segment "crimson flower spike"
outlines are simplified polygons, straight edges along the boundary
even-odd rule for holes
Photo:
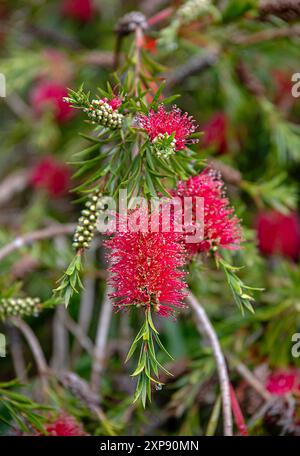
[[[166,111],[165,105],[160,105],[155,112],[152,108],[147,115],[143,114],[139,114],[137,117],[137,125],[147,133],[151,142],[156,155],[165,157],[173,154],[177,151],[184,149],[187,145],[197,142],[196,138],[191,140],[190,136],[197,130],[197,125],[192,117],[187,112],[183,113],[176,105],[172,106],[171,111]]]

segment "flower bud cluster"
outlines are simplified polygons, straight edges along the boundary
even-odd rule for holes
[[[73,241],[73,247],[77,250],[84,248],[89,248],[91,242],[93,238],[96,226],[97,218],[99,211],[99,201],[102,195],[98,190],[91,194],[87,201],[83,210],[82,210],[74,236]]]
[[[90,106],[83,109],[86,113],[91,121],[95,124],[99,124],[112,129],[116,129],[121,128],[123,119],[124,116],[111,106],[106,100],[102,99],[95,99],[91,101]]]
[[[37,316],[41,309],[41,303],[39,298],[25,297],[27,298],[2,298],[0,301],[0,320],[4,321],[5,320],[10,317],[14,317]]]

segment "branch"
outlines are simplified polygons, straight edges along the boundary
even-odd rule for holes
[[[276,28],[268,29],[257,32],[250,35],[240,34],[235,35],[230,42],[236,45],[252,45],[266,41],[270,41],[275,39],[279,39],[289,37],[296,37],[300,35],[300,24],[296,24],[291,26],[287,27]]]
[[[97,331],[95,347],[92,366],[91,383],[91,388],[94,392],[98,392],[102,372],[104,368],[105,362],[107,341],[110,324],[111,320],[112,310],[112,305],[110,301],[109,295],[111,291],[111,287],[107,285],[105,296],[101,309],[99,319]]]
[[[272,399],[272,395],[266,390],[262,384],[257,378],[244,364],[239,361],[234,359],[230,354],[226,354],[226,355],[231,362],[233,367],[250,386],[266,401],[270,401]]]
[[[199,74],[207,69],[211,68],[213,66],[217,63],[219,54],[219,50],[214,49],[204,55],[203,54],[194,56],[190,58],[187,62],[181,65],[176,68],[170,73],[165,75],[166,79],[166,90],[170,90],[174,85],[179,85],[184,82],[187,77],[194,75]]]
[[[34,333],[28,324],[21,319],[17,317],[10,318],[10,322],[14,324],[21,331],[27,342],[31,350],[33,356],[36,363],[37,369],[43,385],[44,391],[48,390],[48,382],[45,376],[46,376],[49,370],[46,359],[43,352],[40,344]]]
[[[43,229],[28,233],[22,236],[17,237],[15,240],[3,247],[0,251],[0,261],[13,252],[19,249],[24,246],[36,241],[51,238],[65,234],[72,234],[77,225],[73,224],[64,224],[66,225],[60,224],[62,225],[54,225]]]
[[[208,161],[208,165],[214,169],[220,172],[225,182],[231,185],[232,185],[239,187],[242,181],[242,176],[239,170],[236,169],[218,160],[214,159],[209,159]]]
[[[224,427],[224,435],[229,436],[233,436],[232,425],[231,403],[230,394],[230,384],[225,360],[218,338],[212,325],[203,307],[199,303],[193,294],[191,292],[186,299],[188,303],[191,307],[195,314],[198,329],[201,334],[206,336],[212,348],[216,363],[219,379],[222,398]]]
[[[299,18],[300,14],[300,5],[299,0],[261,0],[259,7],[260,14],[260,18],[264,20],[270,16],[276,16],[286,21],[293,20]]]
[[[92,412],[94,416],[98,418],[102,424],[107,435],[116,435],[113,425],[110,422],[106,417],[100,405],[99,396],[92,391],[86,381],[73,372],[65,372],[61,373],[56,373],[58,381],[76,397]]]
[[[87,349],[87,344],[83,345],[83,337],[87,338],[86,334],[88,333],[89,328],[92,318],[95,296],[95,277],[91,276],[91,277],[86,274],[83,281],[83,289],[81,294],[81,298],[79,311],[78,324],[78,330],[82,334],[81,338],[76,338],[72,350],[72,362],[74,363],[79,356],[81,351],[81,347],[85,348],[89,354],[90,353],[88,347]],[[91,354],[93,354],[93,343],[91,349]],[[71,331],[69,326],[69,331]],[[65,323],[68,324],[68,322]]]
[[[63,317],[63,322],[67,329],[75,336],[76,340],[83,349],[84,349],[92,356],[94,351],[93,346],[93,344],[91,340],[85,333],[82,329],[69,315],[65,310]]]
[[[13,325],[8,323],[6,326],[8,331],[10,341],[10,345],[13,363],[16,375],[20,380],[22,382],[27,382],[28,380],[26,371],[26,367],[23,350],[22,343],[19,331]]]
[[[114,62],[114,56],[112,52],[106,51],[91,51],[81,56],[80,61],[86,65],[90,65],[97,66],[105,68],[113,68]]]
[[[69,360],[69,335],[67,330],[64,324],[66,311],[65,306],[61,304],[56,307],[52,323],[53,339],[52,343],[53,345],[52,359],[50,364],[52,368],[58,370],[67,368]]]
[[[4,204],[8,202],[10,198],[14,196],[15,194],[23,191],[26,187],[28,183],[29,171],[18,171],[14,172],[4,179],[0,185],[0,204]]]
[[[63,33],[58,29],[52,29],[43,27],[36,25],[31,24],[26,27],[28,32],[41,40],[46,41],[48,45],[52,42],[56,44],[60,45],[73,51],[80,50],[84,47],[79,42],[72,37],[65,34],[65,32]]]

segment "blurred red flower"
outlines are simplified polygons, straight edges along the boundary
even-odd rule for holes
[[[65,16],[78,21],[83,22],[89,22],[93,17],[95,13],[95,8],[93,0],[63,0],[62,11]]]
[[[227,118],[224,113],[220,112],[215,114],[203,127],[204,134],[203,139],[203,145],[206,147],[213,147],[218,153],[222,154],[227,152],[227,136],[228,122]]]
[[[56,161],[53,157],[49,156],[41,160],[32,170],[30,178],[30,182],[33,188],[38,189],[43,189],[47,191],[50,196],[54,197],[58,197],[63,195],[67,192],[70,186],[71,175],[69,167]]]
[[[258,245],[261,252],[266,255],[279,254],[292,259],[297,260],[300,252],[300,221],[298,215],[294,213],[288,215],[284,215],[275,211],[270,211],[259,214],[256,222],[257,230]]]
[[[293,105],[295,100],[291,94],[293,84],[291,80],[291,74],[294,72],[289,72],[281,70],[275,70],[272,74],[275,81],[276,92],[275,97],[275,102],[280,108],[285,109],[289,109]]]
[[[294,368],[290,368],[285,370],[277,370],[271,373],[268,377],[266,381],[266,388],[271,394],[276,395],[283,395],[288,393],[295,392],[300,393],[300,376],[298,371]]]
[[[48,110],[52,110],[55,118],[57,122],[62,123],[68,120],[73,116],[75,112],[70,106],[70,105],[63,100],[64,97],[67,97],[68,93],[66,87],[56,82],[51,81],[47,81],[41,80],[34,86],[30,94],[30,100],[32,108],[36,116],[41,116],[43,112]]]

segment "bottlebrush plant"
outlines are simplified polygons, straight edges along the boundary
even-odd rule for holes
[[[71,0],[28,3],[3,0],[0,7],[0,85],[0,95],[1,128],[0,194],[0,434],[27,435],[274,435],[300,435],[299,382],[299,207],[300,157],[299,100],[292,89],[299,72],[299,8],[296,1],[188,0],[110,2]]]
[[[154,94],[150,83],[154,81],[156,73],[153,65],[142,51],[143,29],[134,16],[127,19],[135,30],[135,37],[128,60],[115,77],[114,86],[107,82],[107,90],[98,87],[99,95],[94,96],[85,91],[83,84],[77,91],[71,90],[65,100],[72,108],[79,109],[93,128],[93,134],[85,138],[90,141],[90,146],[76,155],[80,158],[72,163],[79,168],[74,175],[83,182],[75,189],[89,195],[75,232],[73,245],[76,255],[61,279],[55,291],[68,305],[73,294],[83,287],[79,276],[83,268],[81,259],[84,251],[89,247],[96,230],[96,220],[105,209],[101,205],[101,196],[118,197],[118,190],[126,189],[129,209],[134,203],[133,197],[144,197],[149,206],[154,198],[178,196],[184,202],[185,197],[202,198],[204,203],[203,238],[199,243],[188,244],[184,234],[179,235],[175,230],[165,233],[161,221],[156,232],[152,232],[148,225],[145,233],[142,225],[131,233],[129,223],[135,212],[130,212],[128,224],[125,228],[125,233],[121,230],[122,214],[116,231],[105,245],[108,249],[107,259],[110,264],[110,284],[115,291],[109,295],[115,310],[140,309],[144,317],[144,322],[128,353],[126,361],[132,358],[139,346],[138,364],[132,375],[137,378],[135,400],[141,397],[144,407],[147,398],[151,401],[152,385],[161,386],[159,370],[167,372],[157,359],[157,348],[161,348],[170,356],[162,343],[152,318],[156,314],[165,317],[174,317],[176,308],[184,307],[184,299],[187,294],[186,269],[192,253],[209,253],[225,271],[228,283],[239,306],[253,311],[251,290],[256,289],[245,285],[233,272],[238,269],[228,264],[222,256],[221,250],[240,249],[242,240],[240,223],[224,194],[223,184],[218,173],[205,167],[200,151],[189,147],[196,144],[201,133],[193,117],[172,103],[177,96],[163,97],[164,83]],[[196,223],[196,210],[193,206],[192,223]],[[149,225],[155,213],[150,211]],[[177,191],[173,190],[177,183]]]

